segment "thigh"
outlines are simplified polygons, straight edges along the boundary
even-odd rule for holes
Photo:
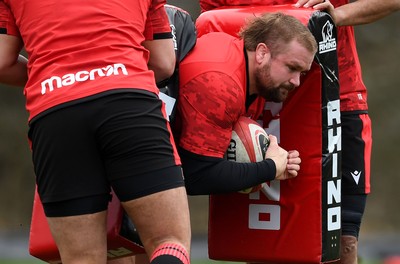
[[[63,263],[76,263],[99,264],[106,263],[107,259],[106,222],[106,211],[96,213],[76,216],[60,217],[49,217],[47,218],[52,235],[57,245]]]
[[[142,242],[147,251],[147,255],[151,256],[156,247],[160,244],[167,241],[177,243],[183,245],[189,253],[190,251],[190,243],[191,235],[189,210],[186,192],[184,187],[178,187],[153,194],[126,202],[121,203],[132,220],[139,233]]]
[[[158,245],[165,242],[170,242],[180,244],[190,251],[190,224],[188,203],[180,162],[162,103],[154,94],[144,93],[136,94],[125,94],[124,98],[120,98],[116,101],[105,102],[104,109],[110,117],[102,126],[97,136],[105,164],[107,175],[111,185],[137,230],[149,257]]]
[[[341,120],[342,118],[342,190],[343,194],[366,194],[370,192],[370,166],[372,141],[371,122],[367,114],[351,114],[347,113],[342,115]]]

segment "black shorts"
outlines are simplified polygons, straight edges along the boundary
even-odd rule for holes
[[[370,191],[370,165],[372,140],[371,125],[371,121],[367,113],[351,112],[346,112],[341,114],[342,136],[342,199],[341,203],[342,211],[342,234],[358,237],[363,215],[365,210],[367,195]]]
[[[52,111],[33,122],[30,127],[29,136],[32,143],[33,160],[39,194],[47,216],[52,215],[69,215],[89,213],[106,210],[111,186],[121,201],[126,201],[175,187],[184,186],[184,182],[180,166],[180,161],[173,140],[162,103],[155,94],[145,91],[133,89],[129,92],[122,92],[97,96],[93,100],[89,100]],[[58,212],[51,213],[52,209],[59,207],[60,204],[71,209],[57,209]],[[83,204],[87,208],[73,209],[77,204]],[[87,201],[80,203],[79,198]]]
[[[347,195],[352,194],[368,194],[370,191],[370,167],[372,142],[371,121],[367,113],[360,114],[356,112],[346,112],[341,114],[342,138],[342,193]]]

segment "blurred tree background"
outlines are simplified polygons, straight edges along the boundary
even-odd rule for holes
[[[364,233],[400,232],[400,215],[399,196],[400,176],[398,166],[400,139],[400,32],[400,11],[373,24],[356,27],[357,45],[362,66],[364,79],[369,91],[369,108],[373,124],[372,189],[372,193],[369,198],[362,228]],[[34,176],[27,136],[27,114],[25,110],[23,93],[21,88],[1,86],[0,93],[0,233],[11,231],[21,231],[27,234],[29,229],[34,189]],[[208,202],[208,197],[190,197],[190,204],[192,212],[193,235],[206,234],[207,230]],[[194,19],[199,15],[198,1],[192,0],[170,0],[166,2],[183,8],[191,13]]]

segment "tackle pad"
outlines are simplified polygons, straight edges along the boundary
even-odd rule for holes
[[[107,224],[107,256],[108,260],[145,253],[144,249],[136,233],[132,232],[129,225],[128,219],[125,215],[124,211],[118,199],[114,193],[108,207]],[[36,190],[34,198],[33,209],[31,224],[29,244],[29,252],[31,255],[48,263],[57,264],[62,263],[58,249],[52,236],[46,219],[41,201]]]
[[[266,183],[261,191],[248,194],[236,193],[210,196],[208,245],[209,257],[215,260],[267,263],[321,263],[339,259],[341,224],[341,134],[338,68],[336,48],[336,28],[331,18],[327,13],[311,9],[295,8],[290,5],[275,6],[224,7],[202,13],[196,22],[199,37],[213,31],[221,31],[236,36],[246,20],[267,12],[281,12],[294,16],[307,26],[317,40],[318,50],[311,69],[301,80],[301,85],[293,91],[284,103],[266,103],[261,122],[268,133],[277,136],[280,146],[287,150],[299,150],[302,161],[299,174],[296,178],[284,181],[273,181]]]

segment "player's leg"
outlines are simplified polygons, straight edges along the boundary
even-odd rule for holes
[[[189,263],[190,233],[190,227],[187,201],[181,197],[186,198],[186,193],[184,188],[180,187],[153,194],[126,202],[121,203],[134,221],[135,229],[140,233],[141,241],[149,255],[144,254],[108,261],[108,264],[146,264],[150,263],[150,258],[154,261],[167,261],[165,262],[151,262],[154,263]],[[127,179],[120,181],[115,188],[119,194],[127,190],[120,190],[132,185]],[[164,170],[166,174],[170,174],[174,171],[176,175],[180,175],[180,170]],[[144,175],[143,178],[148,178],[152,175]],[[162,175],[157,172],[151,174]],[[161,247],[166,246],[164,251]],[[157,255],[160,255],[157,260]],[[158,252],[156,248],[160,249]]]
[[[131,220],[125,211],[122,217],[120,233],[120,235],[121,235],[127,239],[135,243],[135,244],[143,246],[142,242],[140,240],[139,235],[136,228],[133,224]],[[115,259],[111,259],[107,261],[107,264],[149,264],[149,260],[146,253],[142,253],[140,254],[136,254],[136,255],[119,258]]]
[[[116,260],[112,263],[136,263],[144,264],[150,260],[153,263],[190,263],[190,223],[189,210],[186,192],[183,184],[182,172],[179,166],[175,166],[121,179],[114,180],[112,184],[115,192],[118,196],[122,203],[126,212],[132,220],[136,230],[139,232],[140,239],[146,250],[147,258],[140,258],[140,260],[133,258]],[[142,182],[143,190],[137,189],[137,182]],[[139,192],[140,198],[132,197],[132,191],[136,196]],[[154,191],[159,188],[164,189],[160,191]],[[168,180],[172,178],[172,183]]]
[[[353,195],[342,195],[342,230],[341,243],[340,260],[332,263],[349,264],[358,264],[358,240],[360,228],[365,207],[366,203],[367,195],[365,194],[355,194]]]
[[[49,217],[47,218],[51,232],[56,243],[62,259],[62,263],[69,264],[76,264],[80,263],[91,264],[106,263],[107,256],[106,225],[106,211],[98,213],[74,216],[62,217]]]
[[[123,203],[124,206],[134,222],[138,230],[145,248],[152,263],[189,263],[190,239],[190,222],[188,211],[185,188],[180,187],[153,194],[142,198]]]
[[[76,263],[94,263],[99,264],[106,263],[106,212],[110,197],[110,190],[94,136],[92,132],[90,109],[94,109],[89,102],[60,109],[38,119],[31,125],[29,134],[32,141],[33,158],[38,190],[51,231],[60,253],[63,264]]]
[[[146,254],[138,254],[140,255],[135,255],[133,258],[133,263],[138,264],[146,264],[150,263],[149,259]]]
[[[111,101],[104,106],[109,109],[117,109],[115,114],[111,113],[112,118],[103,123],[101,130],[98,136],[100,140],[106,169],[111,185],[138,232],[147,254],[152,263],[189,263],[190,241],[190,224],[188,204],[180,162],[169,126],[160,100],[153,94],[146,92],[124,94],[123,100]],[[116,141],[101,140],[107,138],[116,138]]]
[[[367,114],[348,113],[344,113],[341,118],[342,124],[342,199],[341,203],[342,207],[342,226],[341,249],[340,260],[333,263],[348,264],[358,264],[358,240],[360,228],[366,204],[367,195],[370,190],[370,164],[372,137],[371,134],[371,122]]]

